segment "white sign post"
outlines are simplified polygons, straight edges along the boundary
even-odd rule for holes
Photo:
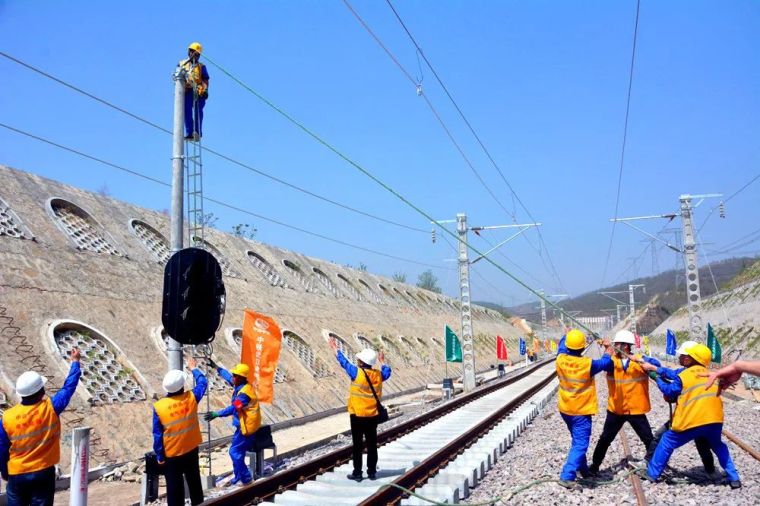
[[[90,448],[90,427],[79,427],[72,430],[72,436],[71,468],[70,489],[70,506],[86,506],[88,493],[88,479]]]

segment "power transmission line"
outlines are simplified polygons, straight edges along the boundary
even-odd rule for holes
[[[427,96],[422,90],[420,82],[416,81],[395,56],[351,5],[348,0],[342,1],[367,32],[377,43],[416,89],[418,94],[422,97],[455,148],[483,187],[502,210],[512,218],[513,222],[517,222],[514,203],[516,198],[531,220],[536,223],[535,219],[516,193],[468,120],[410,32],[390,2],[388,3],[415,46],[418,55],[422,57],[426,64],[431,70],[448,97],[498,172],[510,191],[513,205],[512,212],[506,208],[480,174],[455,138],[437,110]],[[544,240],[541,231],[537,228],[539,240],[539,247],[534,246],[527,236],[522,236],[538,253],[547,269],[561,290],[565,291],[560,278]],[[541,248],[545,249],[549,264],[547,265],[542,253]]]
[[[733,193],[716,205],[711,208],[700,227],[699,226],[698,233],[702,230],[716,209],[720,208],[721,205],[729,201],[745,190],[754,183],[760,179],[760,174],[757,174]]]
[[[429,231],[384,218],[336,201],[318,194],[282,179],[207,147],[203,145],[203,150],[247,170],[292,189],[346,210],[381,222],[410,230],[427,234]],[[159,125],[154,122],[127,110],[70,83],[6,53],[0,51],[1,56],[66,87],[149,126],[172,136],[172,131]]]
[[[617,221],[619,208],[626,148],[631,96],[634,72],[637,38],[639,20],[640,4],[640,0],[637,0],[636,9],[636,13],[631,56],[626,104],[626,108],[621,152],[618,177],[615,208],[614,215],[615,219],[612,224],[612,228],[601,282],[599,286],[603,286],[605,281],[609,264]]]
[[[460,242],[460,238],[456,234],[437,222],[433,217],[360,164],[324,139],[312,130],[237,77],[219,64],[215,62],[206,54],[204,59],[278,114],[337,156],[409,207],[425,218],[426,222],[435,223],[441,231]],[[477,254],[515,282],[529,291],[549,306],[563,313],[573,322],[593,335],[598,335],[593,330],[572,315],[566,312],[559,306],[487,256],[472,245],[465,243],[465,246]]]
[[[375,250],[334,238],[268,217],[264,216],[212,197],[204,196],[204,200],[218,205],[277,225],[325,240],[355,249],[392,259],[427,267],[443,270],[453,270],[453,269],[401,257]],[[69,152],[129,174],[160,185],[171,188],[171,184],[167,182],[89,154],[83,152],[3,123],[0,126],[14,132]]]

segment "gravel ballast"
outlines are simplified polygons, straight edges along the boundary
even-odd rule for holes
[[[716,483],[709,480],[703,472],[700,458],[693,443],[677,449],[668,463],[671,468],[664,473],[665,482],[654,483],[642,482],[649,505],[726,505],[747,506],[760,504],[760,463],[724,437],[742,480],[743,489],[733,490],[725,484],[725,477],[716,458],[716,467],[724,477]],[[536,418],[528,429],[500,459],[465,503],[482,503],[494,498],[508,496],[511,491],[534,480],[549,477],[557,480],[570,446],[570,435],[559,413],[555,402]],[[609,485],[585,485],[581,491],[570,491],[553,482],[537,484],[510,498],[509,504],[541,505],[550,504],[637,504],[629,479],[623,479],[629,470],[623,462],[624,455],[619,436],[610,446],[597,481],[622,479],[622,482]],[[751,401],[735,401],[724,399],[725,429],[755,449],[760,451],[760,411],[753,409],[758,404]],[[587,456],[589,462],[606,417],[607,387],[603,373],[599,373],[596,382],[599,412],[593,419],[592,439]],[[653,381],[650,385],[651,410],[648,417],[654,433],[669,417],[669,408]],[[644,446],[627,423],[623,429],[627,435],[635,465],[643,467]],[[694,483],[684,483],[687,479]]]

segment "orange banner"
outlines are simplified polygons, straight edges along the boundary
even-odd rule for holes
[[[241,362],[250,366],[249,382],[255,387],[260,403],[271,404],[274,396],[273,387],[275,370],[278,362],[281,345],[281,332],[279,326],[272,318],[249,309],[244,309],[243,336],[241,350]]]
[[[533,341],[533,353],[537,354],[540,350],[540,341],[538,338],[534,338]]]

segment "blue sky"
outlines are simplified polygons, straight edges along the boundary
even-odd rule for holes
[[[506,214],[477,181],[413,87],[339,0],[286,2],[205,2],[190,12],[187,2],[51,2],[0,1],[0,50],[170,129],[172,118],[172,70],[192,40],[203,42],[205,53],[436,218],[445,219],[465,211],[472,225],[511,224],[512,200],[508,190],[425,66],[420,70],[414,48],[385,2],[352,1],[352,5],[412,75],[422,78],[423,89],[490,188],[510,212]],[[399,1],[393,3],[522,200],[542,227],[544,238],[562,283],[555,281],[538,253],[535,231],[501,250],[528,275],[498,254],[492,258],[536,288],[577,294],[597,288],[601,282],[615,202],[636,2],[571,2]],[[733,192],[760,172],[760,2],[655,1],[642,1],[620,209],[621,217],[676,211],[680,193]],[[204,127],[204,145],[337,201],[425,230],[431,226],[424,219],[210,66],[211,83]],[[0,122],[168,181],[170,176],[171,136],[154,130],[0,57],[3,91],[0,95]],[[451,250],[442,240],[432,245],[429,233],[413,232],[367,219],[298,193],[214,157],[205,156],[206,194],[259,214],[372,249],[440,266],[436,272],[446,293],[457,293]],[[0,163],[92,190],[106,185],[114,197],[156,210],[170,207],[168,190],[0,128]],[[253,223],[262,241],[344,264],[366,263],[371,271],[385,276],[402,270],[412,282],[424,268],[359,251],[209,205],[226,231],[235,223]],[[701,235],[714,251],[758,228],[760,181],[727,202],[727,218],[712,215]],[[473,280],[473,298],[510,304],[528,299],[528,292],[482,261]],[[629,261],[643,251],[642,235],[618,226],[606,282],[625,280],[633,272]],[[699,224],[717,202],[706,201],[696,212]],[[672,253],[659,254],[661,268],[675,265]],[[651,273],[651,255],[646,253],[638,274]],[[484,233],[493,243],[506,237],[506,231]],[[471,243],[482,250],[490,247],[474,235]],[[655,232],[662,224],[654,222],[640,225]],[[518,205],[516,220],[530,221]],[[755,242],[739,252],[760,250]]]

